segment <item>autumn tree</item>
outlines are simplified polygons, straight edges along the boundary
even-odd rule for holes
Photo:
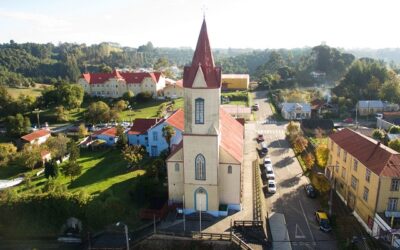
[[[125,100],[120,100],[115,104],[114,108],[119,112],[121,112],[127,109],[128,104],[127,103]]]
[[[17,151],[17,148],[11,143],[0,143],[0,167],[5,166],[14,158]]]
[[[94,102],[89,105],[86,115],[86,120],[95,124],[101,122],[108,122],[110,119],[110,109],[109,107],[106,103],[102,101],[97,101],[99,102]]]
[[[32,170],[36,167],[40,165],[42,163],[42,159],[41,154],[43,149],[38,145],[36,144],[25,144],[23,148],[19,153],[17,162],[18,162],[20,166],[23,166],[31,169]]]
[[[300,124],[298,122],[290,121],[286,128],[286,134],[291,142],[298,136],[302,134],[300,127]]]
[[[67,145],[69,142],[71,140],[64,135],[62,134],[60,134],[56,137],[51,137],[46,141],[46,145],[50,152],[51,152],[52,158],[59,158],[64,157],[68,152]]]
[[[316,149],[315,151],[316,155],[316,161],[319,167],[323,168],[326,167],[328,161],[329,155],[329,150],[327,146],[323,144],[319,144]]]
[[[125,160],[129,163],[129,167],[138,168],[138,164],[143,158],[145,153],[145,149],[140,145],[126,145],[123,150],[122,153],[123,156]]]
[[[128,142],[127,135],[126,135],[124,127],[123,127],[120,125],[119,124],[116,128],[116,135],[118,138],[116,145],[117,148],[122,149],[128,144]]]
[[[87,136],[88,134],[88,130],[85,125],[86,124],[81,123],[78,128],[78,136],[79,138],[83,138]]]
[[[297,136],[294,141],[293,144],[293,148],[296,154],[299,154],[305,151],[308,145],[308,141],[305,137],[301,136]]]
[[[56,120],[59,122],[63,122],[68,121],[68,113],[65,109],[64,106],[60,105],[55,108]]]
[[[313,154],[311,153],[307,153],[303,158],[303,160],[307,168],[310,169],[314,166],[315,160],[315,158]]]
[[[172,145],[170,145],[172,137],[174,137],[176,133],[174,127],[171,126],[171,125],[167,125],[163,127],[162,131],[162,135],[166,141],[168,145],[168,152],[170,152],[170,146]]]

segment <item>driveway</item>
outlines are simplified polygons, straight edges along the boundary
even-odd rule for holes
[[[260,104],[260,110],[256,113],[257,119],[256,132],[263,134],[266,142],[269,147],[269,156],[273,164],[277,183],[277,192],[272,195],[267,193],[265,188],[265,193],[268,215],[283,215],[288,237],[282,232],[283,237],[278,241],[274,242],[274,249],[288,249],[289,245],[282,246],[283,241],[289,243],[292,249],[325,249],[323,250],[337,249],[337,244],[335,239],[333,233],[324,233],[320,231],[314,216],[314,212],[320,208],[319,200],[307,198],[303,186],[308,182],[308,178],[304,176],[301,168],[289,144],[285,138],[285,130],[286,122],[277,122],[272,119],[272,112],[266,96],[267,91],[259,91],[254,93],[254,102]],[[280,225],[272,223],[270,227],[282,227],[281,223]],[[279,223],[280,220],[273,220],[273,222]]]

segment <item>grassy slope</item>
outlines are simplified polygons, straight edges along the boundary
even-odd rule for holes
[[[20,94],[29,95],[36,97],[40,96],[41,94],[41,92],[45,86],[49,86],[50,85],[42,84],[35,84],[37,85],[33,88],[15,88],[7,87],[7,90],[10,95],[15,98],[17,98]]]

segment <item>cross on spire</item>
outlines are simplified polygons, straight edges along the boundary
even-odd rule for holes
[[[203,15],[203,19],[205,19],[205,15],[207,8],[205,5],[206,4],[203,4],[202,9]]]

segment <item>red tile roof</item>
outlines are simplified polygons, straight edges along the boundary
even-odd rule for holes
[[[184,130],[184,111],[181,109],[179,109],[176,111],[170,116],[166,119],[166,122],[172,126],[182,131]]]
[[[205,19],[204,19],[199,36],[195,52],[193,57],[191,66],[185,66],[183,74],[183,86],[186,88],[192,88],[193,83],[197,72],[201,66],[207,86],[207,88],[221,88],[221,68],[215,66],[213,57],[209,41]]]
[[[146,131],[160,122],[164,119],[154,118],[147,119],[141,118],[136,118],[133,125],[128,133],[129,134],[137,135],[142,134],[148,132]]]
[[[241,163],[243,159],[243,151],[244,141],[243,137],[244,129],[243,125],[237,121],[222,108],[220,108],[220,124],[221,140],[220,144],[222,148],[223,148],[233,157]]]
[[[29,142],[33,141],[41,137],[48,135],[50,135],[50,131],[49,131],[45,129],[40,129],[42,130],[38,130],[26,135],[21,137],[21,139],[22,139]]]
[[[330,135],[329,137],[337,144],[346,151],[353,156],[358,160],[371,171],[380,176],[393,177],[400,177],[400,154],[397,152],[372,139],[367,137],[352,130],[348,129],[344,129],[340,131]]]
[[[181,80],[177,80],[175,83],[176,87],[177,86],[183,87],[183,79],[179,79]]]
[[[147,78],[151,78],[152,79],[154,83],[158,83],[159,79],[160,79],[161,73],[159,72],[120,72],[115,70],[111,73],[88,73],[82,74],[82,77],[90,84],[100,84],[104,83],[110,79],[113,78],[119,79],[123,79],[125,80],[127,84],[138,84],[142,83],[143,79]]]
[[[50,152],[46,150],[43,150],[40,152],[41,156],[42,159],[46,157],[50,154],[52,154]]]
[[[111,127],[113,128],[105,128],[94,132],[93,135],[105,135],[115,137],[117,133],[117,128],[115,127]]]

